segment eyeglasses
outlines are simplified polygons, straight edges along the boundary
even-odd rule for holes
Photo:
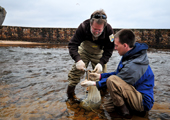
[[[92,18],[93,18],[100,19],[98,18],[106,19],[107,18],[106,15],[95,14],[95,16],[94,14]]]

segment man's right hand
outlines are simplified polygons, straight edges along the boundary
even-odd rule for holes
[[[79,71],[80,70],[84,71],[85,65],[85,64],[82,60],[78,60],[80,61],[76,62],[76,67]]]
[[[96,73],[90,73],[89,78],[89,79],[94,81],[99,80],[100,80],[100,74]]]
[[[88,81],[87,79],[81,82],[81,86],[86,87],[91,86],[95,86],[96,84],[96,82],[94,81]]]

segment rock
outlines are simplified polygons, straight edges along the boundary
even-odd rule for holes
[[[161,120],[170,120],[170,115],[169,115],[165,113],[161,113],[159,116]]]
[[[5,18],[7,12],[6,11],[4,8],[0,6],[0,26],[1,26]]]
[[[20,113],[16,113],[14,116],[16,118],[18,118],[22,115]]]

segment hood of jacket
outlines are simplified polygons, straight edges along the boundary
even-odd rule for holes
[[[135,62],[141,64],[149,64],[148,58],[146,53],[148,48],[148,45],[144,43],[140,43],[136,42],[134,47],[132,48],[134,49],[132,49],[122,56],[122,62],[125,60],[137,58]]]

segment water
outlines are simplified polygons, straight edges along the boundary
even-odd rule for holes
[[[8,119],[16,120],[50,120],[67,119],[72,120],[101,119],[111,119],[107,112],[103,110],[99,109],[91,112],[85,110],[75,103],[69,103],[65,101],[67,98],[66,93],[66,89],[68,84],[67,77],[68,73],[71,69],[72,65],[74,62],[69,55],[67,47],[45,48],[38,47],[34,48],[12,47],[0,47],[0,120],[10,120]],[[150,63],[155,75],[155,84],[154,93],[155,103],[153,108],[145,118],[135,116],[131,119],[145,120],[166,119],[170,119],[170,58],[170,52],[166,51],[157,51],[155,52],[148,52]],[[120,57],[116,51],[114,51],[112,56],[108,63],[108,72],[114,71],[120,59]],[[76,88],[76,93],[78,98],[85,98],[85,89],[78,84]],[[81,80],[82,81],[85,76],[83,76]]]

